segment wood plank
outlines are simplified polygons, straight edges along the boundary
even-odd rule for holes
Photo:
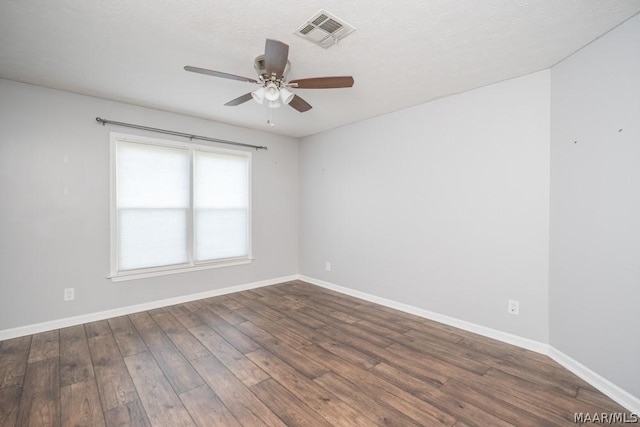
[[[307,338],[276,321],[267,318],[250,309],[245,308],[238,310],[242,316],[249,320],[255,325],[264,329],[269,330],[270,334],[294,348],[300,349],[313,343]],[[281,318],[277,320],[284,320]]]
[[[470,349],[465,349],[449,342],[443,341],[435,337],[410,331],[401,339],[396,340],[398,344],[405,346],[425,354],[428,354],[445,362],[459,367],[480,375],[484,374],[489,370],[492,363],[495,363],[495,359]]]
[[[88,340],[91,357],[94,367],[95,376],[100,396],[103,409],[105,411],[138,399],[138,396],[134,385],[115,342],[113,335],[110,334],[106,335],[98,335]]]
[[[390,313],[380,309],[385,307],[370,303],[368,304],[360,304],[353,306],[350,312],[353,316],[361,320],[366,320],[370,322],[396,331],[405,333],[412,329],[403,323],[404,318],[403,313],[390,309]]]
[[[160,368],[177,393],[181,393],[203,385],[203,381],[190,364],[178,350],[160,328],[154,322],[154,326],[139,331],[142,338]]]
[[[251,390],[275,413],[289,426],[301,426],[328,427],[332,425],[326,421],[316,412],[273,379],[269,379],[251,387]]]
[[[356,324],[361,328],[370,332],[386,338],[392,340],[394,340],[399,337],[404,337],[403,333],[387,328],[378,324],[372,323],[367,320],[359,320]]]
[[[17,426],[16,422],[22,389],[21,386],[14,385],[3,388],[0,389],[0,426],[6,427]]]
[[[327,322],[336,321],[348,323],[355,323],[360,319],[344,312],[333,310],[328,309],[318,304],[314,301],[315,302],[307,302],[306,307],[299,310],[309,317],[321,321]]]
[[[191,363],[209,386],[242,425],[253,426],[260,426],[264,425],[285,427],[285,425],[279,417],[260,400],[217,359],[212,356],[191,361]]]
[[[392,353],[388,350],[389,347],[380,347],[358,337],[343,333],[341,330],[332,326],[319,329],[331,342],[324,342],[315,338],[314,343],[327,350],[333,353],[344,357],[353,363],[366,369],[369,369],[381,361],[391,361],[409,367],[415,372],[424,364],[416,364],[413,360],[407,361],[405,356]],[[358,356],[359,360],[354,360],[353,356]],[[435,378],[438,382],[444,380]],[[431,377],[427,375],[431,381]]]
[[[304,313],[304,309],[300,311],[288,311],[286,317],[282,320],[287,320],[294,321],[302,325],[312,329],[316,329],[327,325],[327,323],[314,318],[309,316]]]
[[[327,390],[335,394],[345,402],[355,408],[362,408],[364,414],[376,425],[408,427],[422,425],[408,417],[404,414],[385,402],[380,400],[376,400],[357,385],[350,382],[332,372],[329,372],[317,378],[313,381],[319,384]]]
[[[345,362],[344,360],[317,346],[312,346],[305,349],[306,353],[325,365],[341,377],[358,385],[374,398],[388,404],[419,423],[428,423],[428,425],[450,425],[455,422],[455,418],[430,404],[417,398],[411,394],[382,379],[368,371]]]
[[[419,320],[413,320],[402,319],[397,322],[411,328],[406,334],[411,336],[420,337],[429,341],[433,340],[444,341],[450,343],[456,344],[465,338],[460,333],[458,329],[432,321],[433,320],[419,318]]]
[[[210,327],[206,325],[203,325],[190,329],[190,332],[219,360],[241,381],[249,387],[262,381],[270,377],[266,373],[236,349],[228,343]]]
[[[183,304],[167,307],[167,311],[171,314],[187,329],[193,327],[198,326],[204,323],[197,315],[190,310]]]
[[[342,329],[332,326],[328,326],[319,329],[319,331],[327,337],[330,338],[347,346],[353,348],[366,355],[368,355],[374,364],[380,361],[380,356],[386,354],[385,349],[390,344],[386,344],[381,346],[366,339],[361,338],[358,336],[351,333],[347,333]]]
[[[255,313],[264,318],[275,322],[279,320],[284,317],[281,313],[268,307],[263,304],[261,304],[259,300],[254,299],[245,297],[244,293],[236,293],[234,294],[228,294],[229,298],[231,298],[242,304],[242,308],[236,310],[241,316],[246,318],[247,320],[251,320],[244,315],[242,310],[250,309]]]
[[[378,304],[353,296],[345,294],[325,288],[314,294],[314,285],[311,285],[310,292],[314,296],[314,300],[326,301],[332,304],[336,304],[340,305],[349,311],[353,310],[355,308],[359,310],[361,309],[366,311],[376,307],[381,307]],[[399,313],[396,310],[395,313],[390,313],[395,316]]]
[[[16,421],[16,425],[25,426],[60,426],[60,398],[59,375],[59,361],[57,357],[48,357],[48,358],[28,364],[26,371],[23,388]],[[57,338],[57,330],[55,335]]]
[[[442,338],[455,342],[459,342],[464,337],[476,338],[480,335],[467,331],[442,323],[412,314],[396,310],[392,308],[377,304],[369,303],[370,304],[357,307],[357,310],[364,309],[384,318],[384,316],[393,316],[393,322],[404,326],[409,329],[438,335]]]
[[[108,323],[113,333],[114,338],[123,357],[125,357],[147,351],[147,348],[128,316],[122,316],[110,319],[109,318]]]
[[[259,300],[259,302],[266,305],[275,310],[284,314],[289,311],[294,311],[305,307],[303,303],[294,299],[287,298],[283,298],[277,295],[272,295],[266,292]]]
[[[327,331],[328,325],[314,330],[289,319],[282,319],[279,323],[301,336],[305,336],[314,344],[319,346],[345,359],[357,366],[363,367],[365,369],[369,369],[378,363],[379,359],[363,352],[362,349],[351,346],[338,341],[331,333]]]
[[[258,349],[260,346],[236,328],[210,310],[204,305],[193,303],[188,307],[192,310],[202,319],[203,323],[207,325],[243,354]]]
[[[153,314],[152,317],[168,337],[184,356],[188,360],[196,359],[210,355],[209,351],[171,314],[168,312]]]
[[[544,426],[548,425],[559,426],[568,426],[572,424],[565,423],[562,419],[557,419],[551,422],[547,419],[536,416],[543,413],[537,410],[533,404],[528,412],[507,402],[494,395],[495,389],[489,391],[485,389],[480,390],[470,387],[465,383],[452,379],[442,386],[441,391],[455,398],[469,402],[498,418],[517,426]]]
[[[87,338],[91,338],[103,335],[111,334],[112,332],[107,321],[106,320],[103,320],[84,324],[85,329]]]
[[[143,331],[147,329],[157,327],[157,325],[148,312],[141,312],[128,315],[129,318],[135,327],[138,332]]]
[[[28,359],[28,363],[32,363],[50,358],[59,358],[59,330],[54,330],[35,334],[33,335]]]
[[[227,295],[232,297],[237,295],[245,298],[252,299],[258,299],[262,296],[261,295],[253,290],[244,290],[246,291],[242,291],[231,294],[227,294]]]
[[[147,417],[143,406],[139,399],[137,399],[123,405],[115,407],[109,410],[104,412],[105,422],[108,427],[114,426],[139,427],[150,427],[151,425]]]
[[[369,347],[368,351],[374,354],[379,360],[396,368],[410,374],[416,378],[427,383],[438,387],[445,383],[450,377],[463,378],[474,374],[465,370],[432,357],[402,346],[394,347],[395,344],[385,348]]]
[[[577,399],[580,401],[603,409],[596,412],[610,412],[614,413],[621,412],[627,412],[628,410],[615,402],[609,398],[605,395],[598,391],[594,391],[590,389],[580,388],[577,395]]]
[[[213,427],[217,426],[224,427],[240,427],[241,425],[222,402],[208,386],[205,385],[180,394],[180,398],[193,419],[198,426],[207,427]]]
[[[314,338],[314,345],[319,347],[339,357],[354,366],[366,369],[370,369],[381,361],[378,359],[362,352],[360,350],[331,339],[327,337],[324,338]],[[307,346],[305,349],[314,346]]]
[[[369,321],[394,330],[398,332],[406,332],[411,329],[400,322],[408,316],[418,318],[415,316],[369,302],[353,297],[325,289],[321,289],[315,292],[311,289],[306,293],[314,297],[307,300],[313,301],[311,308],[318,310],[322,313],[325,312],[337,311],[348,315],[353,318]],[[304,284],[304,286],[309,286],[313,288],[313,285]],[[300,287],[300,284],[296,284],[295,287]]]
[[[274,337],[266,331],[254,325],[248,321],[236,326],[265,349],[276,355],[286,362],[295,369],[312,379],[327,372],[327,368],[305,355],[303,351],[297,350]]]
[[[87,340],[83,325],[78,325],[60,330],[60,386],[65,387],[75,383],[82,382],[94,377],[94,372]]]
[[[302,400],[312,409],[333,425],[348,427],[358,425],[367,426],[371,423],[364,415],[348,405],[331,393],[327,391],[306,377],[266,350],[258,350],[246,355],[250,359],[297,397]]]
[[[434,382],[434,384],[446,382],[450,378],[455,378],[465,382],[469,378],[476,378],[478,374],[455,365],[446,362],[440,359],[413,349],[397,344],[393,344],[379,353],[379,357],[385,362],[389,364],[423,379]]]
[[[0,389],[6,387],[22,385],[29,355],[32,336],[27,336],[5,340],[0,346]]]
[[[264,297],[267,295],[269,295],[269,292],[265,289],[269,287],[262,287],[254,289],[251,290],[254,294],[258,294],[260,300],[262,301],[262,297]]]
[[[356,337],[368,342],[373,345],[380,347],[387,347],[395,342],[392,340],[371,332],[366,329],[362,328],[358,322],[354,323],[344,323],[339,325],[327,326],[320,328],[330,332],[333,327],[344,335]]]
[[[183,426],[194,426],[193,421],[161,370],[149,352],[145,352],[123,358],[133,381],[139,391],[140,400],[152,425]]]
[[[406,373],[382,362],[371,371],[371,372],[422,400],[428,402],[459,420],[465,421],[473,425],[503,427],[511,426],[511,424],[466,401],[463,396],[455,397],[442,392],[439,388],[431,384],[421,381]]]
[[[271,296],[282,299],[286,299],[294,301],[299,303],[299,295],[296,295],[291,292],[291,286],[286,281],[285,283],[277,284],[262,288],[265,290],[267,296]]]
[[[571,374],[567,371],[565,372],[560,368],[547,367],[540,364],[532,364],[514,363],[506,360],[496,359],[491,365],[493,368],[539,385],[547,387],[571,397],[576,397],[580,386],[576,376]]]
[[[494,357],[494,361],[491,365],[497,368],[502,364],[507,367],[522,366],[538,367],[537,370],[543,375],[547,375],[548,372],[553,372],[552,376],[562,379],[566,385],[559,386],[569,395],[575,395],[577,387],[582,387],[594,391],[598,391],[585,381],[577,377],[569,371],[564,368],[548,356],[486,337],[462,331],[470,335],[463,338],[457,343],[463,347],[468,347],[478,352],[490,355]]]
[[[62,387],[60,391],[61,420],[63,426],[85,426],[89,427],[105,425],[103,413],[95,380],[93,378]]]
[[[221,305],[232,311],[234,311],[240,308],[244,307],[242,304],[226,295],[216,297],[216,300],[220,302]]]
[[[218,316],[223,319],[230,324],[233,325],[246,321],[236,310],[232,310],[223,305],[221,301],[217,298],[211,298],[207,299],[198,301],[201,303]]]
[[[347,309],[347,312],[351,311],[355,308],[366,310],[369,308],[378,306],[377,304],[362,299],[325,288],[317,289],[316,285],[305,284],[302,286],[299,284],[294,284],[293,289],[301,289],[305,286],[309,289],[302,292],[305,296],[306,295],[315,301],[326,301],[338,310]],[[342,306],[342,308],[338,308],[335,304]]]
[[[603,408],[584,402],[551,389],[493,369],[483,377],[468,385],[475,388],[484,387],[488,384],[493,388],[499,388],[498,392],[494,392],[495,395],[515,406],[528,410],[530,404],[538,410],[544,407],[544,415],[540,417],[548,417],[550,421],[559,418],[573,423],[574,413],[585,412],[602,412]],[[505,394],[499,395],[502,391]]]

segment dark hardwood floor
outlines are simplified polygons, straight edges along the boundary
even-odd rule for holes
[[[0,426],[100,426],[104,425],[221,426],[387,426],[574,426],[574,412],[628,412],[546,356],[301,282],[295,281],[4,341],[0,347]]]

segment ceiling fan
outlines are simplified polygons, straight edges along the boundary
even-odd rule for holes
[[[185,66],[184,70],[228,79],[237,80],[260,85],[258,89],[231,100],[224,105],[229,106],[236,106],[253,99],[262,104],[266,102],[270,108],[277,108],[282,105],[287,104],[298,111],[303,112],[310,110],[312,106],[299,96],[291,92],[287,88],[306,89],[324,89],[352,87],[354,83],[353,76],[342,76],[307,78],[286,81],[286,76],[290,68],[288,57],[289,45],[276,40],[266,39],[265,54],[257,57],[254,62],[254,66],[258,74],[258,80],[227,73],[191,66]]]

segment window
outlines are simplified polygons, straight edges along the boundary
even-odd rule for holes
[[[250,227],[250,175],[251,153],[246,152],[111,133],[112,183],[111,222],[112,228],[111,247],[111,278],[118,280],[251,262]]]

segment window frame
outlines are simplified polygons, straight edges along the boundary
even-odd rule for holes
[[[110,132],[110,273],[108,277],[114,282],[151,277],[216,268],[248,264],[254,261],[252,247],[252,153],[248,151],[184,142],[114,132]],[[189,186],[189,201],[187,231],[187,263],[119,271],[118,260],[118,212],[116,191],[117,187],[117,150],[119,141],[188,150],[190,167]],[[195,188],[195,154],[198,151],[246,158],[248,163],[247,172],[248,197],[247,210],[247,242],[248,252],[246,256],[214,260],[196,261],[194,252],[195,238],[194,232],[195,214],[194,202]]]

